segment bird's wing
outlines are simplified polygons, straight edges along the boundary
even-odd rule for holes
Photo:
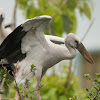
[[[0,59],[7,58],[8,61],[12,63],[13,63],[19,60],[19,61],[23,59],[23,57],[24,59],[26,55],[26,51],[24,50],[22,50],[22,47],[24,44],[22,45],[22,41],[23,43],[25,39],[25,37],[27,42],[27,37],[28,37],[27,35],[33,32],[33,36],[31,37],[35,37],[35,40],[39,42],[45,46],[46,46],[46,42],[47,43],[44,36],[43,31],[44,33],[44,29],[48,23],[51,19],[51,17],[49,16],[44,15],[42,16],[35,17],[26,21],[15,29],[12,33],[7,36],[7,37],[3,42],[0,47]],[[23,46],[23,48],[23,49],[25,48]],[[34,44],[37,45],[39,44]],[[31,43],[31,40],[30,41]],[[23,52],[25,53],[22,53]]]
[[[50,35],[45,35],[50,41],[56,44],[64,44],[64,38],[59,37]]]

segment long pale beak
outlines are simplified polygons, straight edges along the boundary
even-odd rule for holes
[[[77,49],[82,55],[89,63],[94,64],[93,58],[91,56],[86,49],[82,43],[78,44],[77,45]]]

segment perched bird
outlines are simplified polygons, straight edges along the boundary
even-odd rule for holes
[[[0,45],[4,39],[12,32],[11,28],[5,28],[4,22],[4,18],[5,16],[4,12],[2,8],[0,8]]]
[[[24,78],[24,77],[30,79],[33,77],[34,73],[35,73],[35,75],[37,79],[37,85],[35,91],[35,93],[37,100],[41,100],[40,94],[39,87],[40,82],[43,76],[47,70],[49,68],[61,61],[67,59],[65,60],[70,60],[76,57],[76,49],[78,50],[89,63],[93,64],[94,62],[92,58],[88,52],[80,41],[77,37],[77,36],[71,33],[69,33],[65,39],[59,37],[48,35],[44,35],[44,30],[47,25],[52,18],[51,16],[43,15],[42,16],[38,16],[31,19],[27,20],[22,24],[15,29],[12,33],[7,36],[7,37],[3,42],[0,47],[0,59],[2,59],[6,58],[10,66],[11,66],[19,61],[19,66],[18,71],[16,74],[16,79],[18,83],[19,81],[19,79]],[[31,65],[34,64],[35,68],[35,70],[33,74],[33,72],[30,71],[30,65]],[[57,44],[65,44],[65,47],[63,46]]]

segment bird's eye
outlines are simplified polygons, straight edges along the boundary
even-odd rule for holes
[[[78,41],[75,41],[76,45],[76,48],[78,48]]]
[[[76,44],[77,43],[79,42],[75,40]]]

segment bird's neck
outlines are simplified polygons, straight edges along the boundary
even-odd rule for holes
[[[58,55],[58,58],[61,60],[70,60],[74,58],[75,58],[76,54],[76,49],[69,46],[67,46],[67,48],[59,45],[57,46],[59,47],[55,46],[56,50],[54,51],[56,51],[56,55]]]
[[[66,59],[74,59],[76,55],[76,49],[71,47],[72,46],[67,45],[68,52],[68,56],[66,53]]]
[[[63,60],[70,60],[75,58],[76,54],[76,50],[77,49],[73,48],[72,47],[67,45],[67,49],[66,47],[64,48],[62,48],[61,52]]]

